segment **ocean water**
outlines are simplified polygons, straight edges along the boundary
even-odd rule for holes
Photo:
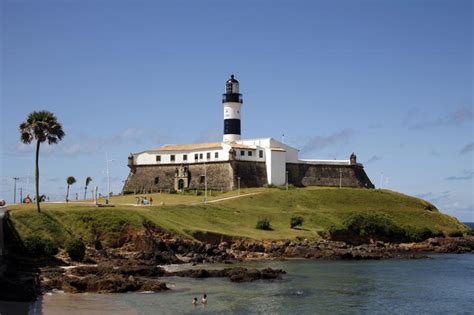
[[[193,279],[173,277],[164,279],[172,290],[158,293],[94,294],[75,294],[55,293],[43,296],[40,300],[29,306],[29,314],[227,314],[422,314],[474,314],[474,254],[457,255],[453,254],[443,255],[432,255],[430,259],[369,261],[317,261],[303,260],[244,263],[239,265],[250,267],[263,267],[281,268],[287,271],[282,280],[274,281],[260,281],[248,283],[232,283],[227,279],[212,278],[206,279]],[[192,306],[191,302],[193,297],[200,299],[204,292],[208,295],[209,305]],[[19,308],[7,310],[0,302],[0,314],[19,314],[27,310]],[[212,265],[211,268],[220,268],[225,266]]]

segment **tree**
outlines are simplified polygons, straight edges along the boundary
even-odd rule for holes
[[[34,140],[36,140],[35,176],[36,199],[38,212],[40,212],[39,180],[39,158],[40,144],[47,141],[49,145],[57,143],[62,140],[65,135],[62,125],[58,121],[55,115],[48,111],[35,111],[28,114],[27,120],[20,124],[19,129],[21,136],[21,141],[26,144],[30,144]]]
[[[70,201],[69,200],[68,198],[70,186],[74,184],[75,182],[76,184],[76,180],[73,176],[69,176],[68,178],[67,176],[67,187],[66,202]]]
[[[84,201],[86,198],[87,190],[88,186],[92,180],[92,178],[91,177],[87,177],[86,180],[85,186]]]

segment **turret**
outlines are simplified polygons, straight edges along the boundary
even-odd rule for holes
[[[350,157],[350,164],[352,165],[356,165],[357,163],[357,157],[353,152]]]
[[[233,73],[228,81],[226,81],[225,88],[225,93],[223,94],[222,101],[224,109],[224,132],[223,141],[236,141],[241,139],[241,116],[240,112],[242,103],[243,103],[242,96],[239,92],[239,82],[235,79]]]

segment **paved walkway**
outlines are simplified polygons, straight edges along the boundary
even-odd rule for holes
[[[246,193],[248,194],[243,194],[235,196],[233,196],[217,199],[212,200],[208,200],[207,203],[214,203],[238,198],[250,196],[260,194],[258,193]],[[202,202],[198,202],[200,203],[194,203],[195,205],[204,203]]]

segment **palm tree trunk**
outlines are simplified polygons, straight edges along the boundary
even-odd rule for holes
[[[69,190],[70,185],[68,183],[67,187],[66,202],[70,201],[68,200]]]
[[[85,186],[84,200],[86,200],[87,188],[87,186]]]
[[[37,209],[39,213],[40,211],[40,206],[39,187],[39,155],[40,145],[40,141],[37,141],[36,151],[36,155],[35,174],[35,179],[36,193],[36,197]]]

